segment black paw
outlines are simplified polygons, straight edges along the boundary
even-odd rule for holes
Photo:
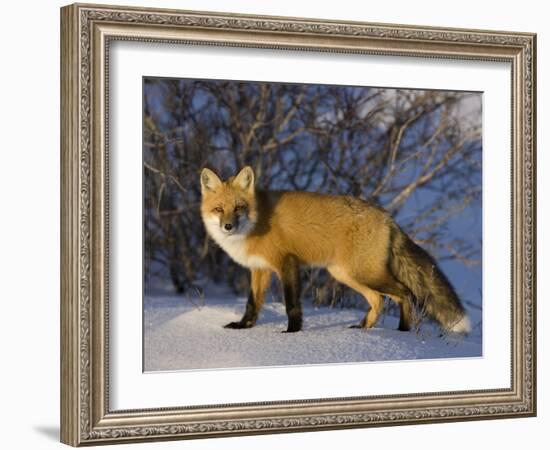
[[[354,329],[360,329],[364,328],[362,324],[353,324],[355,325],[351,325],[347,328]]]
[[[301,317],[298,319],[294,319],[292,318],[289,320],[287,330],[282,332],[290,333],[297,332],[301,330],[302,326],[302,322]]]
[[[236,321],[238,322],[231,322],[225,325],[224,328],[229,329],[240,329],[251,328],[253,324],[250,322]]]

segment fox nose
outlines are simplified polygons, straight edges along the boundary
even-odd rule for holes
[[[232,230],[233,226],[231,223],[226,223],[224,226],[225,230],[229,231]]]

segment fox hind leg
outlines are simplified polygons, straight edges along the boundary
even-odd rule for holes
[[[394,302],[398,304],[400,311],[400,317],[398,329],[400,331],[410,331],[414,309],[412,305],[412,294],[406,286],[394,279],[391,283],[387,283],[379,289],[387,296],[391,298]]]
[[[398,328],[399,331],[410,331],[411,327],[413,310],[410,300],[406,297],[402,298],[395,295],[383,294],[364,286],[361,293],[367,300],[370,306],[369,311],[359,325],[352,326],[351,328],[372,328],[376,323],[384,307],[384,295],[392,299],[396,303],[398,304],[400,312],[400,318]]]
[[[370,309],[362,320],[359,325],[353,325],[349,328],[370,328],[374,327],[377,322],[382,311],[383,311],[384,303],[383,295],[363,285],[360,292],[367,301],[369,303]]]
[[[383,311],[384,303],[383,295],[379,292],[372,289],[363,283],[360,282],[352,276],[346,271],[336,266],[328,268],[329,273],[338,281],[353,289],[362,295],[366,300],[370,307],[369,310],[359,325],[353,325],[349,328],[372,328],[376,323],[382,311]]]
[[[413,312],[412,301],[412,294],[408,288],[390,275],[386,274],[383,279],[376,283],[367,285],[349,274],[349,272],[338,267],[329,267],[328,269],[332,276],[338,281],[348,286],[364,296],[371,307],[365,317],[360,324],[352,327],[355,328],[372,328],[376,323],[384,307],[384,295],[390,298],[399,305],[400,315],[398,330],[403,331],[409,331],[411,327]]]
[[[398,297],[394,295],[395,296],[388,296],[398,304],[400,311],[400,317],[398,329],[400,331],[410,331],[412,322],[413,310],[410,299],[408,297],[402,298]]]

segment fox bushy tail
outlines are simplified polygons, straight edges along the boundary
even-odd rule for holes
[[[390,267],[395,277],[411,291],[413,296],[413,301],[419,309],[435,320],[445,329],[453,332],[468,333],[471,329],[469,321],[464,308],[454,289],[431,255],[412,241],[398,225],[392,223],[390,239]]]

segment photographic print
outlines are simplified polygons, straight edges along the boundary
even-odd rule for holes
[[[144,371],[155,371],[347,363],[482,356],[482,93],[472,92],[223,80],[143,77],[143,212],[144,288],[143,307]]]
[[[536,34],[530,33],[156,9],[75,4],[61,8],[61,428],[61,441],[73,446],[525,417],[536,416]]]

